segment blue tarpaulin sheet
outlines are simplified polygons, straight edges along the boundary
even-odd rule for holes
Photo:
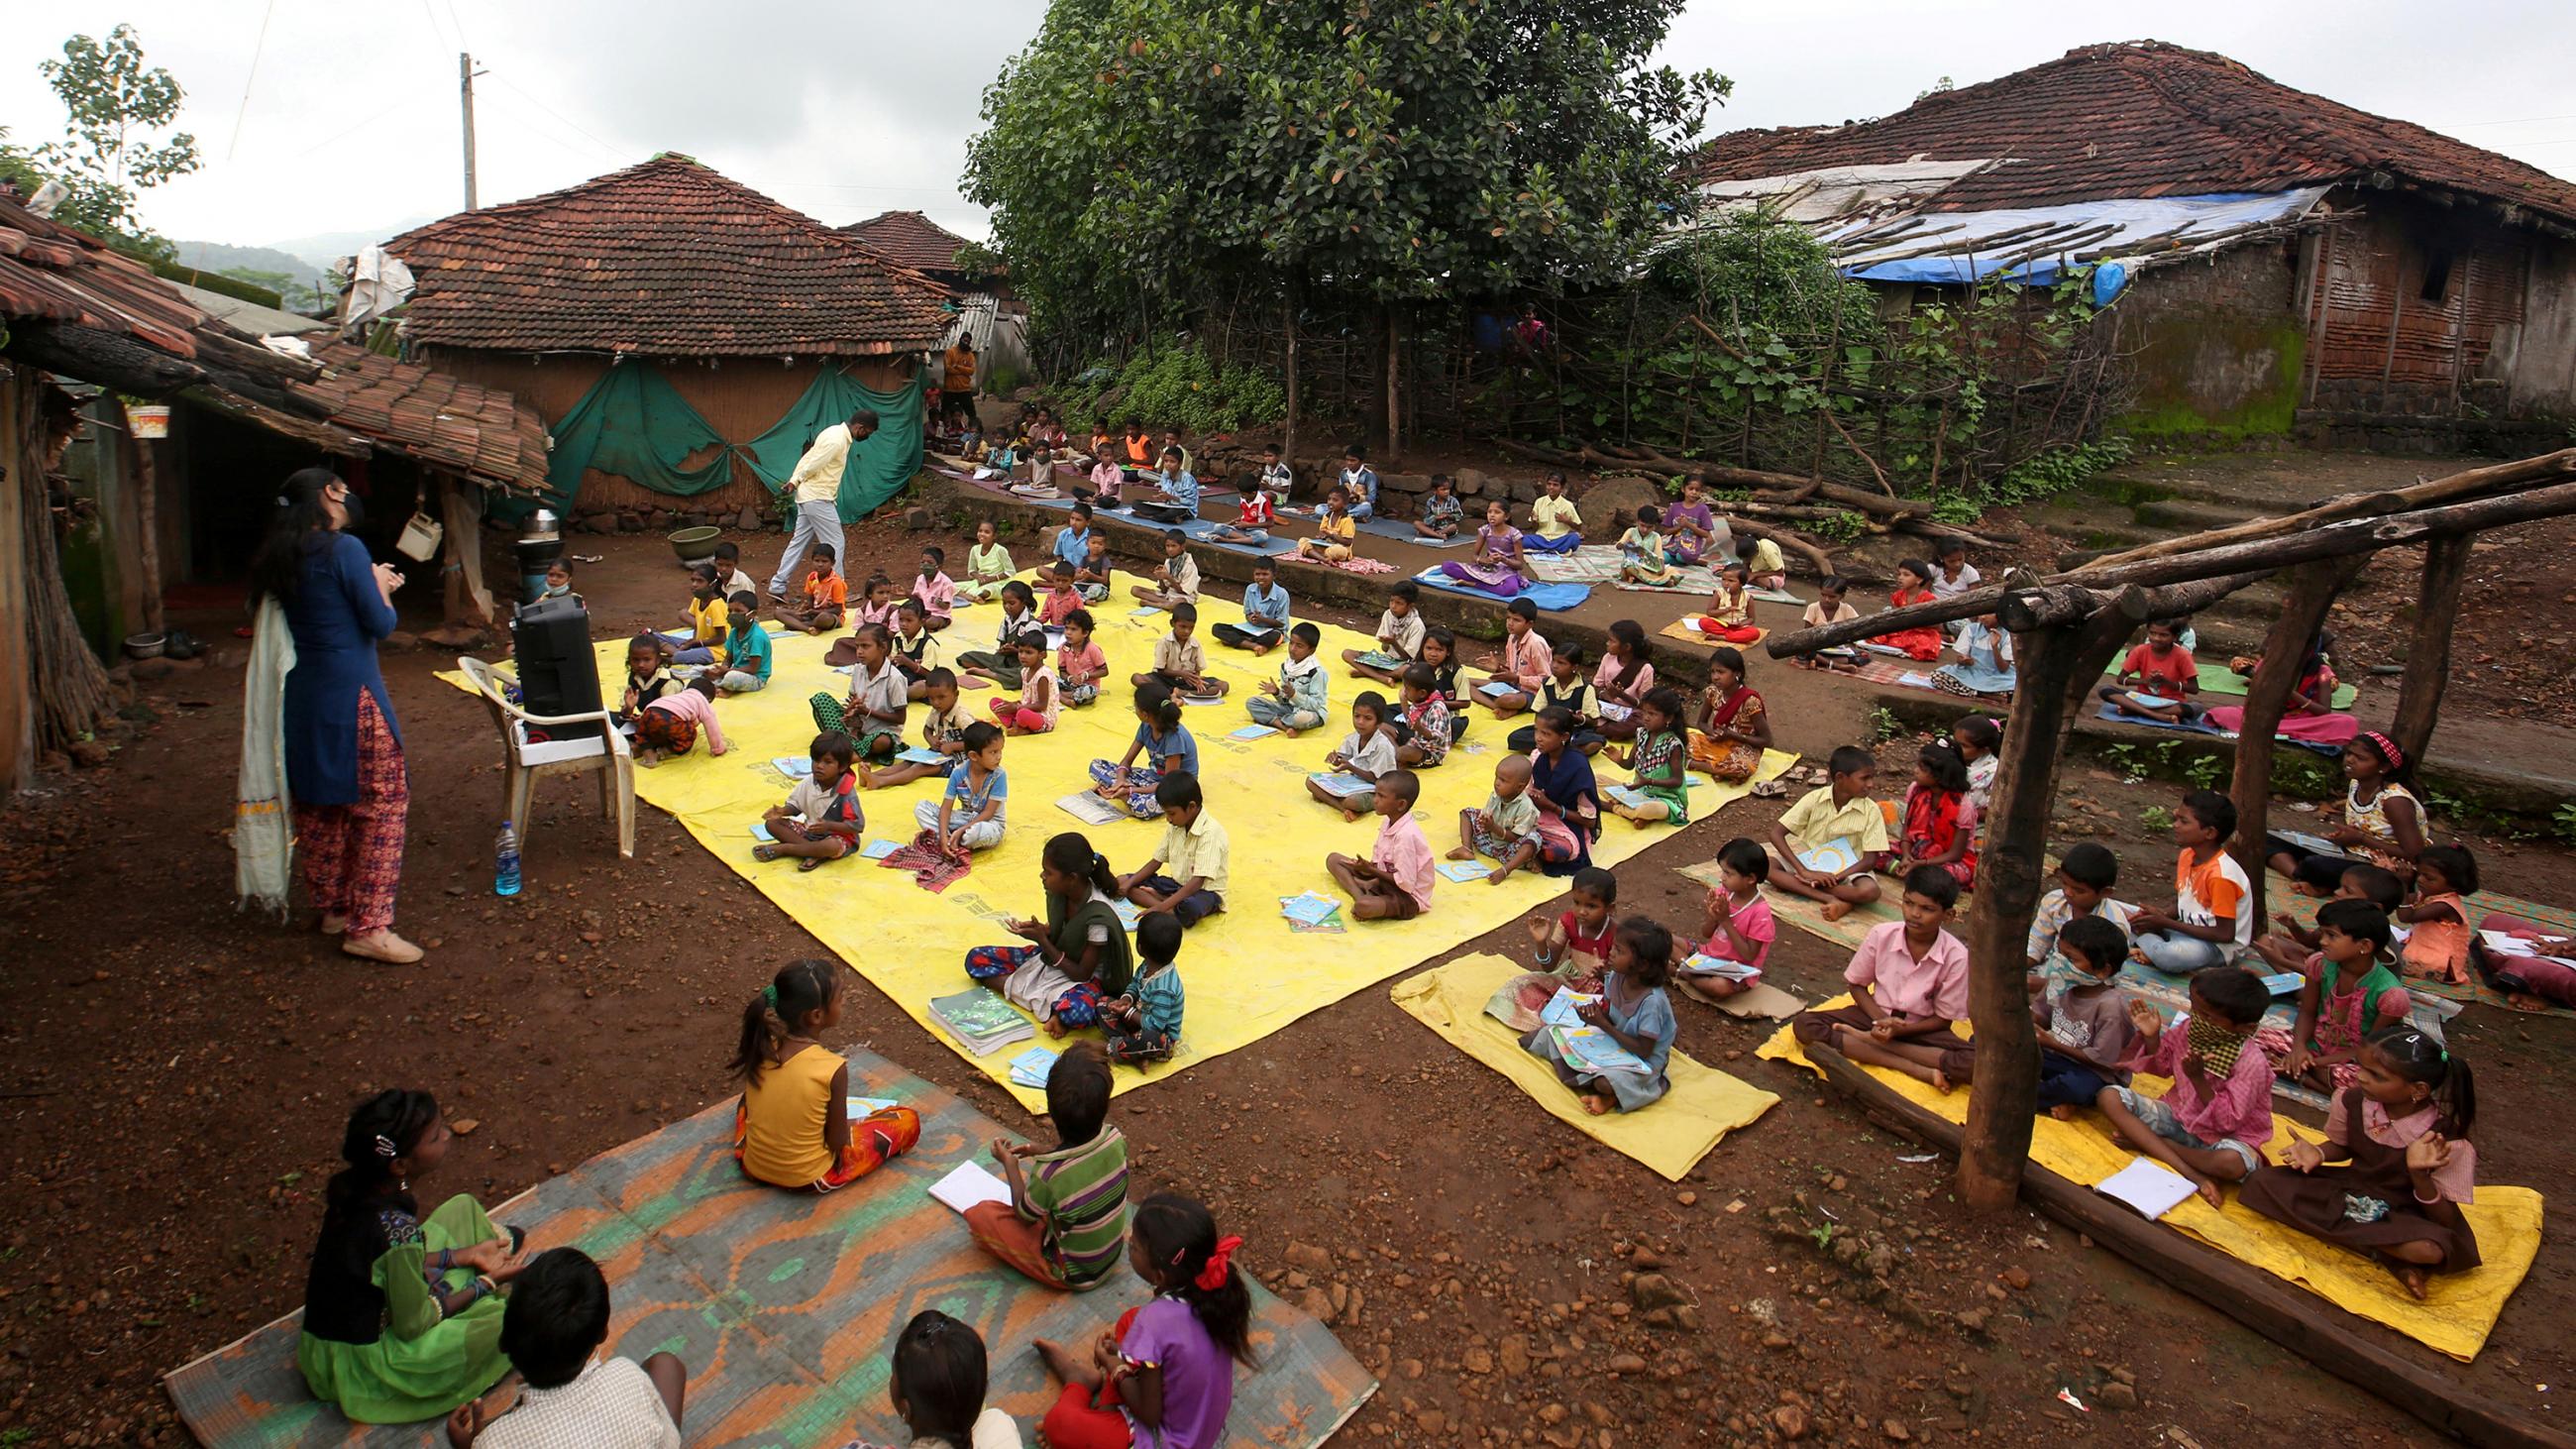
[[[2042,286],[2055,284],[2071,261],[2061,253],[2044,254],[2007,268],[2002,264],[2040,241],[2032,227],[2118,227],[2114,233],[2077,242],[2075,249],[2093,258],[2092,292],[2096,305],[2107,305],[2127,283],[2136,253],[2123,253],[2123,242],[2152,243],[2157,252],[2184,249],[2242,226],[2287,221],[2306,213],[2325,192],[2316,186],[2275,193],[2218,193],[2193,196],[2097,200],[2051,206],[1928,215],[1932,228],[1959,227],[1937,238],[1948,245],[1942,252],[1873,262],[1867,249],[1848,249],[1838,263],[1845,275],[1872,281],[1955,285],[2004,277]],[[1877,250],[1890,253],[1915,250],[1933,239],[1920,228],[1914,234],[1895,236]],[[1874,220],[1844,229],[1843,236],[1886,223]]]

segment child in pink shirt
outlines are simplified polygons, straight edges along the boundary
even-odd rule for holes
[[[1412,772],[1399,768],[1376,776],[1372,808],[1383,820],[1368,861],[1336,853],[1328,854],[1325,868],[1343,892],[1352,898],[1352,914],[1357,920],[1407,920],[1429,911],[1436,868],[1433,850],[1412,812],[1419,795],[1419,782]]]
[[[1751,970],[1741,975],[1698,969],[1686,961],[1677,972],[1677,979],[1684,992],[1712,1002],[1741,993],[1758,981],[1777,933],[1777,923],[1762,889],[1769,872],[1769,855],[1760,843],[1739,836],[1720,850],[1717,860],[1721,885],[1708,894],[1700,956]]]
[[[2189,1020],[2168,1025],[2146,1001],[2132,999],[2128,1008],[2139,1039],[2124,1067],[2172,1080],[2163,1098],[2147,1097],[2130,1086],[2104,1086],[2096,1102],[2121,1141],[2186,1176],[2213,1210],[2223,1206],[2221,1182],[2241,1182],[2265,1162],[2259,1149],[2272,1135],[2271,1095],[2274,1071],[2269,1058],[2251,1039],[2271,998],[2259,977],[2239,967],[2217,967],[2191,976]]]
[[[712,703],[717,688],[711,675],[701,675],[682,688],[665,694],[647,703],[635,719],[638,764],[648,768],[658,766],[667,756],[688,753],[701,732],[707,737],[709,755],[722,756],[728,748]]]
[[[1800,1043],[1829,1046],[1854,1061],[1917,1073],[1941,1091],[1968,1077],[1974,1054],[1951,1026],[1968,1011],[1968,958],[1965,946],[1945,930],[1960,892],[1955,875],[1937,867],[1919,867],[1905,878],[1900,920],[1872,928],[1846,968],[1845,979],[1853,988],[1854,1005],[1836,1009],[1812,1008],[1792,1020],[1793,1031]]]

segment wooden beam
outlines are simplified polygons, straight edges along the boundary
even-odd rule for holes
[[[2445,504],[2539,480],[2576,476],[2576,447],[2518,460],[2483,466],[2393,490],[2337,496],[2301,512],[2158,541],[2127,550],[2097,556],[2074,572],[2100,571],[2117,565],[2220,545],[2294,534],[2325,523]]]
[[[2074,582],[2099,589],[2128,584],[2163,585],[2209,579],[2258,570],[2271,570],[2322,559],[2356,556],[2451,535],[2473,533],[2538,519],[2576,514],[2576,483],[2561,484],[2376,518],[2358,518],[2312,527],[2294,534],[2144,559],[2108,568],[2093,567],[2040,579],[2024,588]],[[1880,634],[1998,611],[2011,588],[1990,586],[1964,592],[1947,600],[1888,611],[1847,622],[1775,635],[1763,646],[1775,657],[1790,657]]]
[[[1975,1067],[1957,1178],[1961,1198],[1973,1207],[1999,1211],[2016,1201],[2031,1139],[2040,1052],[2026,988],[2028,934],[2048,873],[2045,857],[2059,762],[2075,711],[2134,625],[2119,609],[2103,609],[2096,617],[2045,628],[2018,638],[2019,683],[1998,752],[2000,763],[1967,929]]]
[[[2449,668],[2451,650],[2467,561],[2475,541],[2466,535],[2439,538],[2427,545],[2419,593],[2391,736],[2409,762],[2421,761],[2435,726]]]
[[[2284,715],[2307,653],[2334,600],[2367,560],[2358,556],[2305,562],[2292,572],[2288,595],[2266,634],[2259,663],[2247,687],[2244,711],[2236,746],[2231,794],[2237,809],[2237,830],[2228,849],[2246,873],[2250,888],[2245,908],[2258,925],[2266,920],[2264,836],[2270,797],[2274,733]]]
[[[2576,1449],[2576,1435],[2499,1406],[2491,1395],[2459,1379],[2449,1361],[2428,1366],[2391,1331],[2362,1326],[2307,1291],[2136,1213],[2081,1184],[2035,1163],[2023,1173],[2022,1190],[2036,1209],[2133,1263],[2151,1277],[2193,1297],[2321,1369],[2364,1389],[2440,1431],[2483,1449]],[[1959,1152],[1962,1127],[1918,1106],[1828,1047],[1808,1046],[1805,1051],[1831,1084],[1869,1114],[1942,1150]]]
[[[136,533],[135,550],[140,576],[137,582],[142,610],[140,628],[147,632],[162,632],[165,626],[163,583],[159,548],[157,442],[140,437],[133,425],[131,407],[124,407],[127,452],[133,463],[131,483],[134,493],[133,525]]]

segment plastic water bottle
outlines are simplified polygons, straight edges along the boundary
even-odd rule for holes
[[[519,843],[513,822],[505,821],[498,836],[495,889],[497,895],[510,898],[520,893],[522,884]]]

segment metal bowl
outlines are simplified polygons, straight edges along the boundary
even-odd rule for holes
[[[161,657],[165,653],[166,635],[160,632],[130,634],[123,642],[122,647],[127,657],[138,660]]]

